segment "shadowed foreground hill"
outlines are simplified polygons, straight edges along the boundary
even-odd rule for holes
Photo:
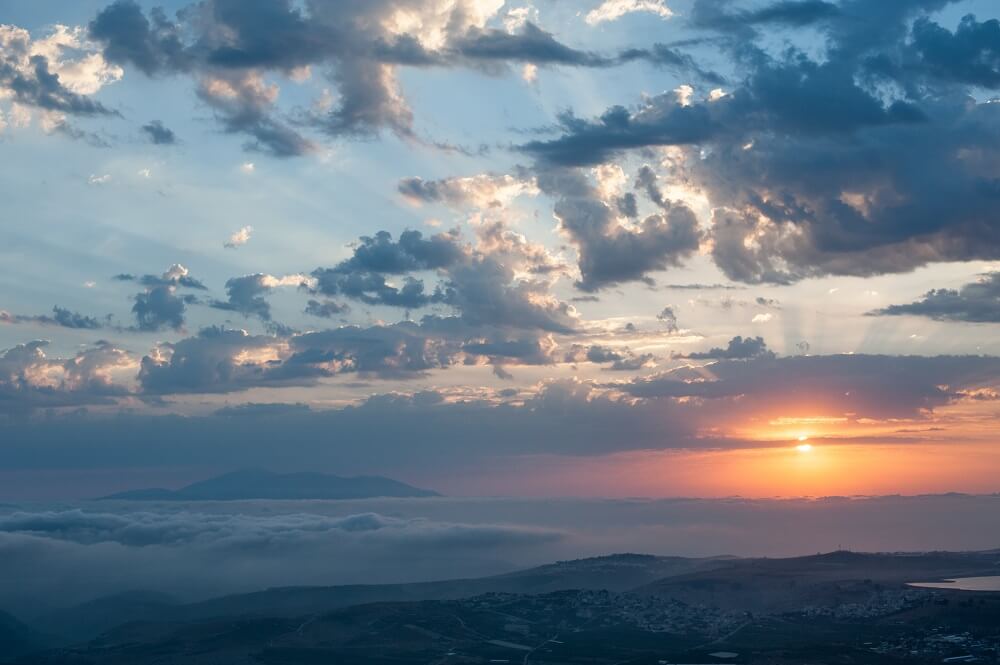
[[[654,595],[684,602],[728,609],[761,612],[785,611],[808,605],[825,606],[850,602],[861,602],[879,587],[899,586],[916,581],[932,581],[947,578],[1000,574],[1000,555],[994,552],[959,553],[937,552],[916,554],[900,553],[864,553],[838,551],[810,556],[778,559],[735,559],[717,568],[668,577],[635,589],[636,593]]]
[[[726,558],[696,559],[633,554],[617,554],[599,557],[560,562],[506,574],[481,578],[398,584],[347,585],[318,587],[281,587],[248,593],[229,595],[189,604],[177,604],[161,594],[134,592],[105,597],[40,616],[33,623],[66,640],[79,641],[90,639],[121,624],[138,621],[190,622],[219,617],[295,617],[368,603],[458,599],[488,593],[540,594],[571,589],[626,591],[664,577],[715,567],[726,562]]]
[[[414,487],[385,477],[374,476],[343,477],[313,472],[281,474],[262,470],[246,470],[226,474],[192,484],[176,490],[156,488],[132,490],[101,497],[102,500],[155,501],[220,501],[266,499],[277,500],[318,500],[357,499],[383,497],[432,497],[441,495],[432,491]]]
[[[25,624],[6,612],[0,611],[0,660],[13,657],[36,650],[42,647],[47,641],[44,637]]]
[[[784,559],[680,559],[627,554],[563,562],[516,573],[479,579],[405,585],[275,589],[165,608],[158,619],[121,623],[85,645],[33,653],[15,660],[18,664],[157,665],[203,665],[266,663],[274,665],[435,663],[445,665],[499,662],[610,665],[617,663],[739,663],[743,665],[800,665],[807,662],[846,665],[928,665],[954,657],[969,662],[996,662],[1000,654],[1000,593],[913,588],[905,583],[1000,572],[998,553],[859,554],[836,551],[830,554]]]

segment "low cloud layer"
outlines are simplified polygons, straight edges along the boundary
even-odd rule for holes
[[[121,591],[143,589],[163,591],[183,601],[274,586],[416,581],[492,574],[553,561],[625,551],[694,556],[722,554],[784,556],[833,550],[842,545],[858,550],[986,549],[996,544],[988,539],[998,530],[997,496],[941,496],[803,500],[622,500],[439,499],[312,502],[263,502],[142,506],[105,503],[50,507],[4,507],[0,512],[0,553],[5,561],[0,606],[24,615]],[[400,552],[408,553],[400,567]]]

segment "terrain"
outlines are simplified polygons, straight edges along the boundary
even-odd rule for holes
[[[28,623],[33,635],[54,634],[46,649],[8,654],[14,663],[288,663],[590,663],[938,663],[947,658],[973,658],[978,662],[1000,662],[1000,593],[914,588],[906,583],[1000,573],[1000,552],[958,553],[832,553],[784,559],[683,558],[625,554],[563,562],[506,575],[418,584],[273,589],[186,604],[150,594],[122,594],[36,618]]]
[[[101,497],[102,500],[146,501],[222,501],[263,499],[292,500],[322,499],[326,500],[386,497],[426,497],[439,496],[436,492],[411,486],[385,477],[375,476],[344,477],[314,472],[304,472],[281,474],[263,470],[244,470],[221,475],[174,490],[158,488],[136,489]]]

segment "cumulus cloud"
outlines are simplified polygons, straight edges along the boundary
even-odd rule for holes
[[[715,347],[705,352],[697,352],[688,354],[687,358],[698,359],[729,359],[774,358],[775,354],[769,350],[763,338],[759,336],[752,338],[739,336],[735,336],[729,342],[726,348]]]
[[[134,295],[132,311],[136,319],[137,329],[144,331],[155,331],[167,328],[181,331],[185,322],[186,305],[198,302],[197,296],[178,293],[179,288],[206,290],[204,284],[190,275],[188,269],[179,264],[173,264],[166,272],[159,276],[150,274],[139,276],[124,273],[114,276],[115,281],[136,282],[146,287],[146,291]]]
[[[247,225],[242,227],[237,231],[230,235],[229,239],[224,243],[224,247],[234,249],[244,245],[250,240],[253,230],[252,226]]]
[[[591,292],[629,281],[653,282],[648,273],[678,265],[697,250],[700,244],[701,234],[694,212],[683,203],[663,201],[663,213],[648,216],[636,224],[624,224],[618,219],[614,209],[601,199],[598,192],[580,170],[555,168],[542,171],[538,176],[539,188],[557,199],[554,210],[561,229],[577,248],[580,277],[576,287]]]
[[[932,262],[998,258],[1000,243],[989,222],[996,183],[984,183],[982,173],[997,161],[1000,107],[976,100],[969,86],[995,87],[997,64],[991,40],[995,25],[969,17],[952,32],[925,14],[925,4],[781,2],[753,10],[729,12],[722,3],[697,2],[691,16],[696,24],[715,32],[743,82],[723,95],[698,91],[679,99],[673,92],[646,98],[633,107],[614,106],[595,119],[582,119],[569,112],[560,115],[561,135],[529,141],[519,148],[546,170],[603,164],[634,150],[671,145],[683,154],[683,182],[704,194],[713,209],[709,237],[712,257],[729,279],[749,283],[788,283],[816,275],[869,275],[907,271]],[[772,52],[757,27],[807,25],[822,32],[827,42],[820,56],[795,49]],[[655,203],[659,194],[642,172],[639,181]]]
[[[115,398],[127,394],[127,388],[115,381],[114,371],[134,367],[134,361],[128,353],[106,341],[99,342],[68,359],[50,358],[45,353],[48,341],[36,340],[0,352],[0,414],[13,415],[28,413],[37,408],[113,403]]]
[[[1000,272],[991,272],[981,277],[976,281],[967,284],[958,289],[934,289],[925,293],[921,299],[907,304],[896,304],[870,312],[871,315],[892,316],[905,315],[920,316],[943,321],[960,321],[981,323],[1000,322]]]
[[[334,137],[369,136],[389,131],[405,138],[416,138],[412,112],[398,84],[398,67],[468,67],[490,74],[505,73],[512,65],[590,67],[610,67],[640,59],[671,66],[692,64],[663,45],[606,56],[569,47],[533,22],[531,14],[509,14],[502,29],[487,25],[498,16],[502,3],[483,3],[472,0],[349,4],[266,2],[251,6],[232,0],[213,0],[205,6],[183,8],[174,18],[156,8],[147,15],[134,0],[117,0],[100,11],[89,24],[89,37],[103,46],[103,57],[109,62],[138,69],[149,76],[179,74],[198,79],[198,96],[213,109],[224,131],[249,136],[245,148],[265,150],[277,156],[301,155],[315,150],[315,144],[298,129],[304,125]],[[276,106],[280,84],[268,80],[269,76],[294,78],[311,66],[321,71],[337,93],[334,102],[290,118]],[[632,10],[654,11],[664,17],[669,10],[660,3],[649,1],[625,3],[615,1],[598,14],[610,18]]]
[[[63,126],[62,115],[93,116],[106,116],[117,114],[91,97],[104,86],[119,80],[123,74],[122,68],[105,60],[97,46],[86,39],[83,29],[57,25],[45,37],[33,38],[27,30],[11,25],[2,25],[0,32],[0,93],[18,104],[56,115],[50,117],[53,127]]]
[[[229,279],[226,283],[227,301],[214,300],[209,303],[211,307],[218,309],[237,312],[246,317],[255,316],[264,321],[271,321],[271,313],[270,306],[265,297],[271,293],[275,288],[284,286],[305,287],[311,280],[305,275],[289,275],[278,277],[262,273],[258,273]]]

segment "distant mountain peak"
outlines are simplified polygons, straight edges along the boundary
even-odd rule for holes
[[[176,490],[152,488],[125,491],[99,498],[104,500],[159,501],[193,501],[204,500],[213,501],[266,499],[285,500],[332,499],[357,499],[381,497],[427,497],[440,496],[436,492],[415,487],[392,479],[379,476],[365,476],[345,477],[315,472],[278,473],[261,469],[246,469],[230,472],[191,484]]]

